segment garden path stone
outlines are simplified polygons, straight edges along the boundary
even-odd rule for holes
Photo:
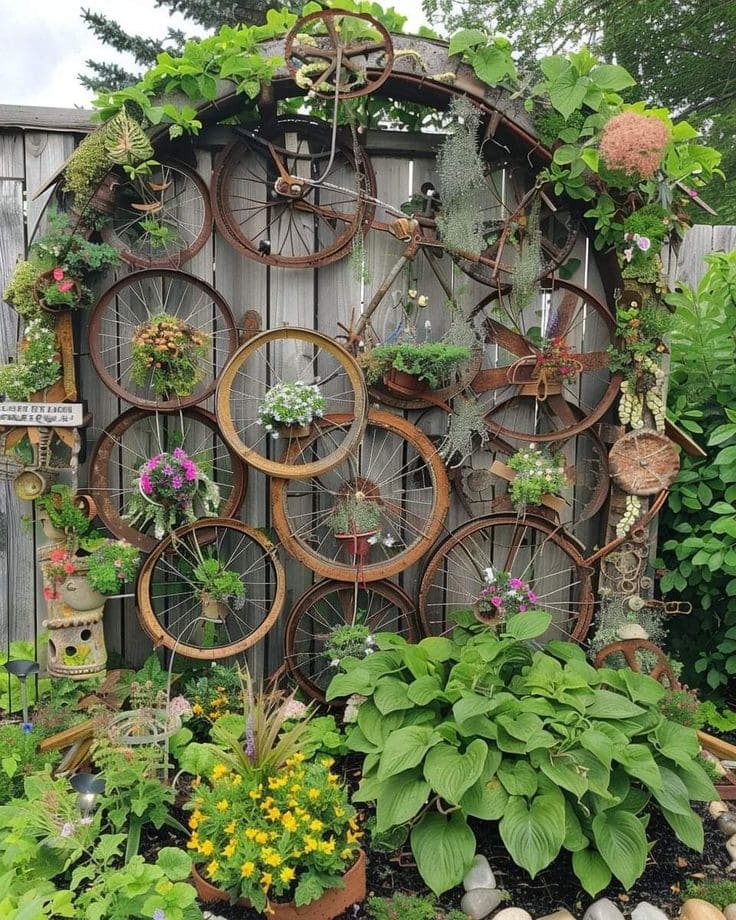
[[[532,920],[531,915],[526,910],[516,907],[509,907],[500,911],[495,915],[494,920]]]
[[[717,818],[729,812],[729,808],[724,801],[720,800],[709,803],[708,809],[710,814],[713,818]]]
[[[720,910],[708,902],[702,899],[692,898],[684,902],[680,911],[680,920],[724,920],[724,916]]]
[[[729,838],[733,837],[736,833],[736,813],[730,812],[722,814],[717,821],[717,826],[720,832]]]
[[[577,920],[566,908],[561,908],[556,911],[539,918],[537,920]]]
[[[583,916],[583,920],[624,920],[623,914],[618,908],[610,899],[602,898],[592,903],[585,912]]]
[[[726,849],[732,861],[732,863],[736,861],[736,833],[727,840],[726,845]]]
[[[498,907],[501,902],[501,897],[498,891],[494,889],[477,888],[466,892],[463,896],[461,902],[461,910],[473,920],[482,920]]]
[[[659,908],[647,901],[643,901],[638,904],[631,913],[632,920],[669,920],[668,916]]]
[[[486,857],[482,854],[476,854],[472,866],[463,879],[463,884],[465,891],[470,891],[477,888],[490,889],[496,889],[496,882],[494,874]]]
[[[732,903],[725,907],[723,911],[724,917],[728,920],[736,920],[736,903]]]

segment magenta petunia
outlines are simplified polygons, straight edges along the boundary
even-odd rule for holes
[[[171,483],[174,489],[178,490],[182,488],[183,484],[183,480],[181,476],[177,474],[172,477]]]
[[[498,608],[502,606],[503,602],[502,597],[496,595],[492,597],[491,596],[490,601],[492,605]]]
[[[530,603],[536,603],[537,599],[537,595],[532,591],[530,590],[527,592],[527,596]]]
[[[140,476],[140,486],[145,495],[151,495],[153,491],[153,486],[150,479],[151,478],[145,473]]]
[[[509,581],[509,586],[514,589],[519,589],[525,587],[524,583],[521,579],[513,577]]]

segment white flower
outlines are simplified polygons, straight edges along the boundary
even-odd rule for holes
[[[494,568],[491,566],[484,570],[484,579],[487,584],[493,584],[495,580],[495,573]]]
[[[378,542],[379,538],[379,534],[375,534],[367,539],[367,541],[370,545],[374,545]]]
[[[330,666],[335,668],[339,667],[340,663],[339,659],[335,658],[330,661]]]
[[[397,542],[395,537],[391,534],[387,534],[383,541],[384,546],[389,547],[393,547]]]
[[[370,655],[374,653],[374,649],[372,648],[366,648],[365,651],[365,656]]]

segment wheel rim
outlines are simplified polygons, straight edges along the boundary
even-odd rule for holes
[[[211,660],[237,654],[249,648],[265,636],[280,614],[285,596],[285,583],[283,569],[269,540],[261,533],[238,521],[222,518],[217,518],[187,525],[160,542],[143,565],[137,585],[137,598],[141,625],[156,646],[161,645],[189,657]],[[218,620],[201,623],[201,608],[190,569],[199,559],[199,553],[207,553],[219,558],[226,567],[237,572],[247,591],[242,609],[227,603]]]
[[[289,672],[303,690],[312,698],[325,703],[325,691],[330,678],[336,671],[325,657],[325,643],[333,627],[356,621],[356,613],[361,614],[359,621],[365,623],[372,633],[386,631],[394,632],[405,637],[409,641],[416,641],[418,634],[414,606],[410,597],[392,582],[376,581],[364,588],[358,585],[325,580],[316,583],[297,599],[287,619],[284,638],[285,660]]]
[[[345,581],[372,581],[396,575],[418,561],[441,533],[449,506],[449,482],[445,468],[431,441],[413,425],[400,417],[373,409],[369,414],[365,435],[355,455],[322,475],[306,480],[274,480],[271,486],[271,496],[273,523],[285,548],[301,563],[324,577]],[[370,548],[370,557],[358,564],[330,531],[327,521],[332,510],[340,499],[360,491],[380,506],[379,530],[383,536],[393,536],[397,542],[391,548],[377,543]],[[332,428],[344,422],[330,418],[312,437],[308,444],[318,453],[329,451]]]
[[[102,434],[95,445],[90,462],[90,489],[95,501],[100,519],[117,538],[127,540],[146,552],[152,551],[158,542],[152,534],[150,525],[145,531],[133,527],[124,520],[125,499],[135,488],[133,481],[141,464],[154,454],[161,453],[174,446],[181,446],[189,456],[197,458],[197,462],[211,468],[222,498],[220,513],[224,518],[234,516],[242,503],[247,487],[247,468],[223,440],[214,415],[199,408],[186,409],[181,414],[155,415],[141,409],[133,408],[119,416]]]
[[[422,627],[427,634],[442,634],[452,631],[451,611],[471,608],[484,584],[484,572],[489,566],[523,580],[537,594],[540,607],[553,614],[553,620],[547,638],[583,640],[587,634],[593,611],[591,572],[579,552],[558,527],[541,518],[499,514],[477,519],[459,527],[437,549],[428,560],[420,582],[418,608]]]
[[[90,357],[97,372],[108,389],[129,403],[143,408],[169,410],[184,408],[201,402],[214,392],[220,374],[237,346],[237,334],[233,317],[228,305],[215,289],[200,279],[180,271],[161,269],[151,269],[132,274],[120,280],[104,293],[94,308],[89,325],[89,339]],[[142,383],[137,383],[131,378],[133,334],[153,318],[164,314],[175,318],[205,336],[207,352],[197,362],[202,375],[190,395],[157,397],[152,373],[146,375]]]
[[[212,186],[212,202],[217,227],[230,244],[246,256],[279,267],[317,267],[340,259],[348,252],[350,241],[370,216],[372,209],[365,201],[365,196],[375,196],[375,181],[367,156],[361,151],[358,164],[350,147],[339,141],[331,160],[332,137],[330,126],[311,118],[293,116],[279,119],[271,126],[261,126],[257,134],[264,141],[242,138],[226,148],[216,166]],[[285,176],[310,180],[325,179],[325,185],[317,186],[306,183],[294,197],[290,196],[287,183],[285,195],[276,191],[276,182]]]

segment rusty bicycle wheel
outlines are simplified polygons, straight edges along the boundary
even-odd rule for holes
[[[89,490],[96,504],[98,515],[108,529],[119,539],[124,539],[146,552],[151,552],[158,543],[150,524],[143,527],[133,526],[125,520],[126,501],[136,491],[135,480],[142,464],[152,456],[179,447],[200,466],[204,468],[219,490],[222,499],[218,514],[224,517],[233,517],[241,506],[247,487],[247,467],[224,440],[213,414],[194,406],[179,413],[160,414],[137,408],[128,409],[104,430],[95,444],[90,461]]]
[[[365,586],[323,579],[308,588],[295,602],[286,622],[284,640],[284,657],[288,671],[305,693],[311,698],[325,704],[325,691],[331,677],[337,671],[330,654],[332,637],[341,636],[336,630],[354,626],[365,627],[365,643],[367,651],[372,648],[372,635],[381,632],[393,632],[413,642],[420,637],[413,600],[399,587],[390,581],[374,581]],[[346,652],[353,651],[346,643]]]
[[[161,411],[181,409],[200,403],[214,392],[220,374],[237,347],[237,332],[232,312],[224,299],[213,287],[193,275],[170,269],[151,269],[130,274],[115,283],[100,297],[90,317],[88,335],[90,356],[95,369],[106,386],[123,400],[138,407]],[[201,340],[190,382],[178,393],[160,389],[156,364],[144,370],[134,360],[133,339],[164,318],[191,336],[196,333]]]
[[[271,482],[271,502],[273,523],[285,549],[308,568],[324,577],[344,581],[371,582],[397,574],[417,562],[441,533],[449,507],[450,485],[445,467],[430,439],[411,423],[398,416],[378,410],[370,410],[364,436],[355,451],[327,471],[309,479],[297,480],[278,479]],[[330,526],[330,518],[340,503],[359,496],[377,505],[375,534],[366,538],[367,543],[352,547],[350,541],[335,536]],[[324,420],[305,443],[317,458],[334,453],[333,438],[350,419],[334,417]],[[302,448],[297,445],[286,449],[286,461]]]
[[[352,146],[339,137],[333,151],[331,127],[313,117],[284,116],[261,126],[251,135],[243,135],[223,151],[215,168],[212,184],[212,203],[217,227],[228,242],[244,255],[277,267],[313,268],[339,260],[348,253],[352,238],[367,225],[374,208],[365,198],[375,196],[375,179],[367,155],[361,150],[357,158]]]
[[[538,607],[552,613],[553,621],[545,637],[580,641],[584,639],[590,626],[594,603],[592,572],[576,547],[559,527],[544,519],[529,514],[524,517],[499,513],[476,519],[460,526],[438,546],[428,559],[421,577],[418,594],[418,609],[423,631],[435,635],[450,632],[454,625],[451,615],[454,610],[468,610],[472,607],[485,583],[484,574],[489,567],[521,580],[537,595]]]
[[[308,329],[286,326],[256,335],[245,343],[233,357],[222,375],[217,392],[217,416],[225,439],[246,463],[274,477],[305,478],[321,474],[345,460],[358,446],[366,425],[367,395],[363,373],[353,357],[336,342],[324,334]],[[296,383],[317,387],[323,403],[312,427],[322,425],[325,419],[330,419],[331,452],[315,455],[308,425],[306,431],[290,426],[271,425],[269,430],[259,418],[259,412],[269,394],[284,386]]]
[[[116,187],[114,205],[108,220],[103,225],[100,232],[104,240],[118,250],[123,261],[139,268],[179,268],[201,250],[210,237],[214,224],[207,185],[194,169],[176,160],[166,160],[151,168],[150,174],[137,179],[121,181]]]
[[[272,543],[260,532],[237,520],[215,518],[202,520],[179,529],[159,543],[143,564],[136,588],[140,624],[156,647],[163,646],[188,657],[213,660],[243,652],[264,637],[281,613],[285,596],[285,575]],[[205,560],[218,560],[227,571],[235,574],[242,588],[223,599],[204,597],[199,569]]]

